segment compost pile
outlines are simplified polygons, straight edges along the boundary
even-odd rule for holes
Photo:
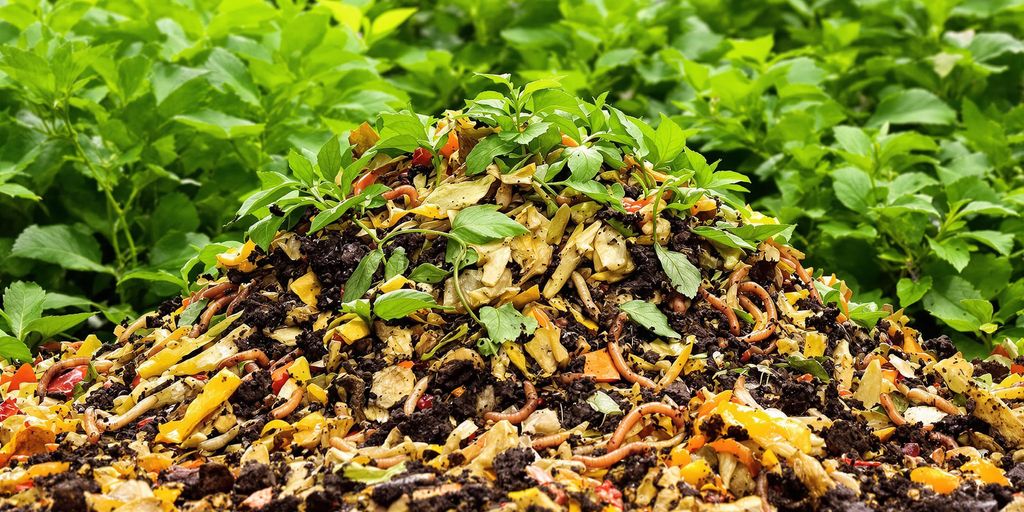
[[[513,169],[491,164],[481,173],[467,173],[466,154],[496,130],[454,114],[432,127],[444,142],[437,149],[368,159],[351,186],[349,207],[323,228],[311,231],[312,209],[263,249],[250,242],[217,256],[217,270],[201,277],[190,292],[115,330],[116,340],[103,343],[95,336],[49,347],[32,363],[4,369],[0,460],[3,509],[135,511],[182,510],[583,510],[999,510],[1024,504],[1024,429],[1019,408],[1024,395],[1024,369],[1010,347],[983,361],[966,361],[947,338],[923,339],[900,311],[875,311],[854,303],[843,281],[802,265],[804,255],[787,244],[776,221],[694,185],[693,173],[662,172],[626,154],[619,169],[604,164],[589,186],[560,184],[551,162],[581,144],[567,136],[553,153],[526,159]],[[357,158],[379,140],[366,124],[350,136]]]

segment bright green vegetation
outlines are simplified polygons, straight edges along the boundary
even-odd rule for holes
[[[99,1],[13,2],[0,8],[0,284],[5,288],[3,331],[30,343],[82,321],[81,311],[101,311],[114,322],[183,286],[181,267],[209,259],[220,243],[241,239],[254,217],[232,222],[242,202],[258,188],[273,188],[289,163],[314,162],[324,142],[385,111],[414,110],[435,115],[485,91],[505,88],[476,73],[510,73],[517,84],[558,76],[565,89],[589,101],[598,99],[657,127],[665,114],[684,131],[687,147],[751,179],[745,201],[797,228],[792,242],[810,255],[809,262],[847,278],[858,302],[883,301],[905,306],[925,333],[958,336],[964,349],[1024,335],[1024,219],[1024,105],[1024,2],[1019,0],[911,1],[846,1],[526,2],[511,8],[507,1],[372,2],[271,5],[258,0],[189,3]]]

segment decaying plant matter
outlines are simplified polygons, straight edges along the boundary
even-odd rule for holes
[[[967,362],[945,338],[923,339],[900,311],[873,311],[854,302],[842,281],[802,265],[803,254],[786,243],[787,229],[732,198],[738,179],[683,148],[675,125],[650,129],[616,111],[585,104],[538,108],[542,98],[514,88],[504,100],[480,101],[435,123],[412,116],[425,143],[399,144],[393,125],[354,129],[347,152],[328,146],[315,163],[290,162],[302,186],[263,198],[281,225],[289,212],[297,217],[287,230],[253,230],[253,240],[216,256],[216,267],[187,293],[114,333],[118,339],[103,345],[96,337],[55,347],[30,365],[5,369],[0,482],[5,507],[108,510],[565,509],[725,510],[992,510],[1022,506],[1024,430],[1018,405],[1024,397],[1024,367],[1006,351],[985,361]]]

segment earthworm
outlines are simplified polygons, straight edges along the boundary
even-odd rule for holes
[[[764,320],[764,315],[761,311],[749,298],[744,295],[738,297],[739,304],[754,318],[755,324],[753,330],[757,330],[763,327],[762,323]]]
[[[373,464],[377,467],[383,469],[390,468],[399,464],[407,460],[409,455],[403,454],[393,456],[376,459],[373,460]]]
[[[742,341],[753,342],[761,341],[770,336],[775,332],[777,320],[777,311],[769,293],[760,285],[751,281],[740,283],[739,289],[742,293],[755,295],[762,300],[765,309],[766,321],[764,328],[737,338]]]
[[[137,331],[146,327],[148,322],[148,319],[155,314],[151,312],[141,316],[131,324],[127,326],[117,338],[118,343],[124,343]]]
[[[945,399],[926,390],[918,388],[910,389],[904,384],[899,384],[898,387],[903,394],[910,400],[919,403],[934,407],[948,414],[957,415],[961,414],[959,408]]]
[[[291,397],[284,403],[271,411],[271,415],[276,419],[281,419],[286,417],[292,413],[298,406],[301,402],[303,398],[305,389],[301,387],[297,387],[292,393]]]
[[[740,331],[739,323],[735,313],[726,303],[716,296],[707,292],[704,288],[700,288],[699,290],[702,297],[714,308],[723,314],[726,318],[729,324],[729,330],[734,336],[738,336]]]
[[[418,192],[414,186],[410,185],[402,185],[382,194],[382,198],[386,200],[393,200],[406,195],[408,202],[408,206],[415,207],[419,205]]]
[[[905,425],[907,422],[902,416],[896,408],[891,398],[888,393],[881,393],[879,397],[879,401],[888,416],[893,423],[898,426]]]
[[[407,415],[411,415],[416,411],[417,405],[419,400],[427,389],[430,383],[430,377],[429,375],[422,378],[417,381],[412,392],[405,401],[403,408],[403,412]]]
[[[763,349],[755,345],[751,346],[742,353],[740,359],[745,363],[750,360],[753,355],[764,355],[769,354],[777,348],[777,344],[774,340],[765,347]]]
[[[782,256],[780,261],[794,268],[797,275],[807,288],[809,295],[820,303],[822,303],[821,298],[816,289],[811,278],[801,264],[798,259]]]
[[[526,403],[517,411],[513,413],[506,413],[488,412],[484,414],[484,419],[495,422],[506,420],[513,424],[519,424],[532,414],[536,409],[539,404],[539,398],[535,388],[531,382],[524,380],[523,386],[526,397]]]
[[[156,406],[159,402],[158,397],[154,394],[142,399],[127,411],[119,416],[114,417],[103,423],[105,430],[119,430],[130,423],[149,410]]]
[[[96,409],[90,406],[85,412],[83,416],[82,423],[83,429],[86,433],[89,442],[93,444],[97,443],[100,437],[102,432],[96,418]]]
[[[270,362],[268,357],[261,349],[250,349],[225,358],[217,365],[217,369],[233,366],[243,361],[254,361],[261,367],[265,368],[269,366]]]
[[[568,430],[555,434],[544,436],[533,440],[531,445],[534,450],[539,450],[559,446],[570,438],[574,432],[571,430]]]
[[[608,341],[607,346],[608,352],[614,366],[623,378],[632,383],[637,383],[644,387],[653,388],[657,386],[655,382],[644,376],[636,373],[631,370],[622,355],[618,342],[620,336],[625,322],[628,317],[627,313],[619,313],[609,331],[613,339]]]
[[[218,298],[237,287],[234,283],[228,282],[224,282],[207,288],[196,295],[196,299],[211,299]]]
[[[623,419],[617,427],[607,445],[609,451],[614,450],[620,446],[630,431],[643,416],[650,414],[658,414],[669,416],[677,427],[681,426],[684,423],[685,419],[681,412],[667,404],[659,402],[648,402],[632,409]]]
[[[594,318],[600,318],[600,310],[593,300],[588,286],[584,277],[576,271],[571,272],[571,278],[580,300],[589,314]]]
[[[252,289],[252,284],[242,287],[240,290],[235,296],[234,300],[232,300],[228,306],[226,311],[226,315],[231,315],[239,304],[248,298],[251,293]]]
[[[50,381],[59,373],[68,369],[90,364],[90,358],[86,357],[76,357],[59,361],[55,363],[43,373],[39,380],[36,392],[39,397],[45,397]]]
[[[283,365],[293,361],[298,357],[299,357],[303,354],[303,350],[300,348],[296,348],[287,354],[276,360],[270,365],[270,370],[275,370]]]
[[[190,333],[190,337],[195,338],[199,336],[206,331],[212,319],[217,313],[234,299],[236,295],[226,295],[217,299],[208,305],[202,314],[198,323],[193,328]]]
[[[651,449],[648,443],[641,442],[632,442],[616,449],[612,450],[601,456],[592,456],[574,455],[573,460],[583,463],[588,468],[607,468],[615,464],[625,458],[631,455],[645,452]]]
[[[613,365],[623,378],[630,382],[639,384],[643,387],[654,388],[658,385],[654,381],[642,375],[635,373],[629,368],[620,351],[617,341],[611,339],[607,344],[608,353],[612,361]]]
[[[731,274],[726,283],[726,288],[728,288],[743,281],[749,273],[751,266],[741,263]]]
[[[229,443],[240,433],[241,429],[239,425],[236,425],[222,434],[206,440],[198,444],[197,446],[200,450],[208,452],[213,452],[221,449]]]

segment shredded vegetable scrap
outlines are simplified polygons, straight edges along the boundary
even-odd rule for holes
[[[946,338],[923,339],[900,311],[870,311],[852,302],[845,284],[803,265],[803,254],[786,244],[784,227],[736,202],[720,184],[736,181],[691,155],[688,163],[655,166],[627,151],[620,159],[594,150],[591,137],[561,136],[554,154],[529,154],[512,169],[489,161],[496,148],[515,137],[561,135],[553,123],[492,129],[455,112],[430,129],[440,151],[382,152],[359,163],[347,196],[327,223],[313,210],[263,248],[251,242],[217,257],[220,274],[202,277],[191,293],[120,327],[107,345],[92,341],[41,354],[34,364],[3,369],[0,448],[2,509],[103,510],[560,510],[1021,510],[1024,481],[1023,365],[1014,352],[968,362]],[[368,124],[353,131],[354,162],[383,141]]]

